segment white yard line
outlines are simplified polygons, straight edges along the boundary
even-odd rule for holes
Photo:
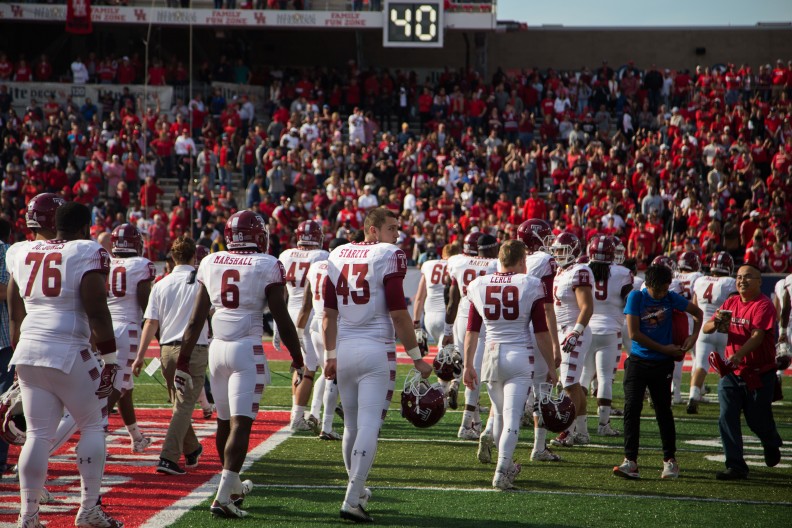
[[[792,502],[768,501],[761,501],[681,496],[655,495],[640,494],[640,495],[609,493],[591,493],[538,490],[517,490],[508,492],[511,493],[520,493],[536,495],[548,495],[578,497],[632,499],[644,499],[666,501],[679,501],[738,504],[747,505],[792,506]],[[405,491],[429,491],[471,493],[504,493],[492,488],[458,488],[423,486],[371,486],[373,493],[382,490]],[[269,484],[257,486],[257,489],[296,489],[309,491],[325,489],[332,490],[345,490],[347,486],[333,485],[317,485],[313,486],[297,485],[285,485]]]
[[[212,496],[215,492],[220,480],[220,474],[218,473],[205,483],[192,491],[185,497],[177,501],[172,505],[151,517],[141,528],[160,528],[172,525],[185,514]],[[242,471],[249,469],[252,464],[269,453],[292,435],[289,425],[286,425],[252,450],[247,455]]]

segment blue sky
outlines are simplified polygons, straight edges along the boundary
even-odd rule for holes
[[[565,26],[703,26],[754,25],[758,22],[792,22],[792,0],[665,0],[658,2],[651,0],[569,0],[553,1],[531,0],[497,0],[498,20],[513,20],[526,23],[530,26],[540,26],[544,24],[561,24]]]

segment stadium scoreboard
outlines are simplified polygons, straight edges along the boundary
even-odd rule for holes
[[[383,47],[439,48],[443,46],[444,20],[444,0],[386,0],[383,12],[384,17],[383,26]]]

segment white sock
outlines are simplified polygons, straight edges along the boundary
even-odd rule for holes
[[[598,408],[599,425],[604,425],[608,424],[610,420],[610,416],[611,406],[605,406],[603,405]]]
[[[534,436],[535,438],[534,443],[533,452],[538,453],[543,452],[546,448],[546,437],[547,431],[544,427],[534,426]]]
[[[143,436],[136,422],[132,424],[126,426],[128,432],[133,441],[138,442],[142,440]]]
[[[41,495],[41,491],[32,489],[20,489],[21,497],[20,514],[23,518],[32,516],[39,511],[39,503]]]
[[[693,400],[697,400],[701,399],[701,388],[694,385],[691,389],[690,399]]]
[[[224,469],[221,474],[221,479],[215,499],[221,504],[228,504],[230,501],[230,495],[233,489],[239,487],[238,481],[240,480],[239,473]]]
[[[476,411],[472,411],[466,410],[463,413],[463,419],[462,423],[463,427],[467,427],[467,428],[471,427],[472,424],[474,420],[474,416],[476,413]]]
[[[587,427],[587,415],[583,415],[581,416],[577,416],[575,420],[576,432],[583,434],[588,432]]]
[[[328,380],[325,385],[323,399],[324,414],[322,424],[322,431],[329,434],[333,429],[333,421],[338,395],[337,384],[333,381]]]
[[[294,422],[301,419],[304,419],[305,410],[305,406],[302,406],[297,405],[293,406],[292,418],[292,422]]]

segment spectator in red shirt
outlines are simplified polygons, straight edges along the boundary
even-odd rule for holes
[[[36,81],[41,82],[50,82],[52,75],[52,67],[48,60],[47,56],[43,54],[35,68],[34,73],[34,77]]]
[[[645,269],[655,256],[656,250],[656,245],[654,236],[646,228],[646,217],[642,214],[638,214],[636,220],[636,227],[632,232],[628,240],[627,254],[629,258],[634,258],[641,269]]]
[[[140,203],[146,212],[146,216],[150,218],[150,212],[156,205],[160,195],[164,194],[164,192],[156,183],[153,177],[148,176],[140,190]]]
[[[538,190],[535,186],[530,189],[530,197],[527,199],[523,208],[523,219],[538,219],[547,220],[547,205],[544,199],[539,196]]]

